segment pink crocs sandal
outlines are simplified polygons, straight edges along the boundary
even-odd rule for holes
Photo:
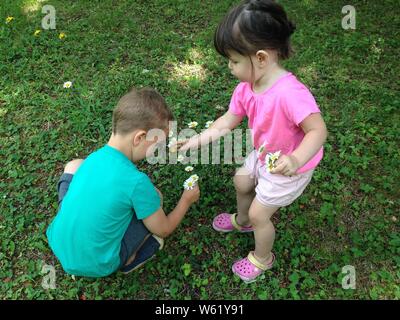
[[[240,232],[250,232],[254,231],[253,227],[251,226],[246,227],[244,226],[240,226],[236,221],[236,219],[237,213],[233,214],[223,213],[221,213],[214,218],[212,226],[216,231],[225,232],[230,232],[236,230]]]
[[[247,283],[250,283],[256,281],[256,278],[261,275],[265,271],[271,269],[275,261],[275,256],[272,252],[272,261],[266,266],[260,263],[254,256],[254,252],[250,252],[247,257],[240,260],[234,263],[232,267],[232,271],[237,275],[244,281]]]

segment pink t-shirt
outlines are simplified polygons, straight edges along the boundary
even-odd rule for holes
[[[306,86],[299,81],[292,73],[288,73],[279,79],[268,89],[264,92],[258,94],[253,92],[250,84],[246,82],[240,83],[234,91],[229,108],[230,112],[238,116],[247,116],[249,128],[251,129],[254,147],[257,151],[263,144],[266,148],[261,157],[263,163],[267,152],[275,152],[280,150],[282,154],[289,155],[299,146],[305,135],[300,124],[306,117],[313,113],[321,113],[313,96]],[[297,173],[303,173],[316,167],[323,157],[323,149],[322,147],[313,158],[297,171]]]

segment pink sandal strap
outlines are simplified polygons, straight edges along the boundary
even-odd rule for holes
[[[241,232],[252,232],[253,230],[252,226],[246,227],[241,226],[236,222],[237,213],[233,214],[223,213],[221,213],[214,218],[213,224],[213,228],[218,231],[227,232],[237,230]]]
[[[237,230],[241,232],[249,231],[253,231],[253,230],[252,226],[242,226],[237,223],[237,213],[235,213],[231,215],[231,223],[233,227]]]
[[[236,213],[235,213],[231,215],[231,223],[233,227],[239,231],[241,231],[246,227],[241,226],[237,223],[236,218],[238,214]]]
[[[267,265],[264,265],[257,260],[254,255],[254,252],[250,252],[247,257],[247,258],[253,265],[261,270],[265,271],[271,268],[275,260],[275,257],[273,253],[271,253],[272,257],[272,261],[266,266]]]

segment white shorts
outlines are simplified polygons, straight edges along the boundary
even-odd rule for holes
[[[244,166],[250,173],[251,177],[255,178],[256,182],[256,186],[255,191],[257,200],[262,204],[269,207],[284,207],[289,205],[297,199],[303,192],[311,180],[314,170],[307,171],[307,172],[291,176],[291,177],[278,174],[272,174],[266,171],[266,165],[262,165],[257,155],[257,151],[255,150],[246,158]]]

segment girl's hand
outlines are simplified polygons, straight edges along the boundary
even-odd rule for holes
[[[270,173],[277,174],[281,174],[286,176],[290,176],[295,175],[298,169],[299,169],[299,165],[297,160],[295,156],[291,155],[281,155],[277,161],[276,163],[276,167],[270,171],[272,172]]]
[[[178,152],[178,148],[179,149],[189,141],[186,139],[184,140],[176,141],[174,144],[169,147],[171,153],[172,152]]]
[[[198,140],[196,139],[195,143],[192,142],[194,141],[189,139],[187,140],[179,141],[178,144],[177,143],[180,152],[184,152],[188,150],[189,149],[193,149],[198,148]]]

